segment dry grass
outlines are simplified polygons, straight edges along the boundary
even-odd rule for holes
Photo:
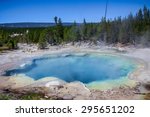
[[[150,93],[149,93],[145,95],[144,98],[146,100],[150,100]]]
[[[0,52],[5,50],[9,50],[9,47],[5,46],[1,47],[0,48]]]

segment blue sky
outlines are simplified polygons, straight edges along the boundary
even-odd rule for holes
[[[63,22],[73,22],[74,20],[77,22],[82,22],[84,18],[89,22],[97,22],[101,20],[101,19],[104,15],[106,0],[0,0],[0,23],[24,22],[53,22],[53,16],[57,16],[62,18]],[[109,0],[107,17],[110,18],[121,16],[123,17],[128,15],[131,11],[134,15],[139,8],[143,8],[144,4],[148,6],[150,9],[150,0]]]

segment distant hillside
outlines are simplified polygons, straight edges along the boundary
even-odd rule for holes
[[[35,23],[29,22],[31,23],[26,22],[24,23],[6,23],[0,24],[0,27],[4,27],[17,28],[33,28],[36,27],[34,28],[39,27],[44,27],[55,26],[55,23]],[[73,23],[63,23],[64,26],[68,26],[73,25]]]

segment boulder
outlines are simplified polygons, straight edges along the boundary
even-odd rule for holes
[[[88,99],[91,94],[90,90],[87,88],[86,87],[83,83],[79,82],[71,82],[73,83],[68,83],[63,86],[64,87],[58,90],[58,95],[59,97],[63,97],[63,99]]]

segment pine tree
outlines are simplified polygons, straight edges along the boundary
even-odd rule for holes
[[[59,43],[61,43],[63,41],[64,35],[63,36],[64,32],[64,28],[62,23],[61,18],[59,18],[57,27],[58,33]]]
[[[144,25],[143,27],[143,16],[142,9],[140,9],[137,14],[136,17],[136,32],[140,34],[140,33],[143,29]]]
[[[73,42],[73,46],[75,41],[76,42],[81,41],[81,38],[80,31],[75,21],[74,23],[70,30],[70,36],[69,36],[72,42]]]
[[[82,31],[82,39],[83,41],[87,40],[87,24],[85,19],[83,20]]]
[[[55,25],[57,25],[58,21],[58,17],[56,16],[54,17]]]
[[[54,39],[56,40],[56,44],[61,44],[63,41],[64,37],[63,33],[64,35],[64,29],[61,19],[62,18],[54,17],[55,24],[54,31]]]
[[[3,46],[3,39],[2,34],[3,36],[3,31],[1,29],[0,31],[0,47]]]
[[[39,49],[45,49],[47,45],[46,36],[45,38],[46,33],[45,35],[45,30],[41,32],[43,33],[40,34],[40,36],[38,44]]]
[[[150,12],[146,6],[144,6],[143,11],[143,20],[144,18],[143,22],[144,28],[145,31],[149,29],[150,29]]]

